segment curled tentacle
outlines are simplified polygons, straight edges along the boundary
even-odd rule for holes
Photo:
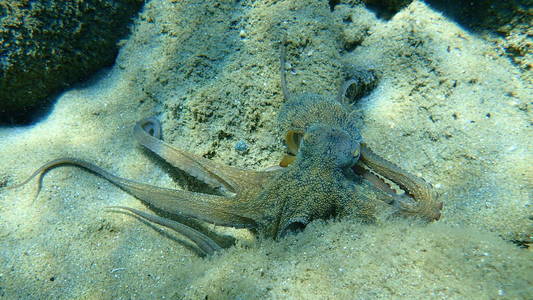
[[[430,183],[404,170],[374,153],[363,143],[361,146],[361,158],[357,165],[364,168],[368,168],[374,171],[378,174],[392,181],[405,191],[406,195],[396,195],[396,192],[382,180],[373,178],[369,175],[365,177],[375,184],[375,186],[392,195],[394,199],[394,205],[397,206],[402,214],[415,215],[431,221],[440,219],[443,203],[438,201],[438,195]],[[361,170],[356,169],[356,173],[361,174]]]

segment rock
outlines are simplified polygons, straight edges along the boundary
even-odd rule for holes
[[[40,0],[38,1],[8,1],[0,4],[0,74],[0,123],[27,122],[33,112],[47,106],[52,95],[77,82],[86,78],[102,68],[113,63],[117,53],[117,42],[127,34],[129,21],[142,6],[143,0],[118,0],[110,1],[102,0],[48,1]]]

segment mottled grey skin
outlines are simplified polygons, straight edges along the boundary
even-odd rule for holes
[[[333,216],[353,214],[359,216],[362,221],[373,221],[374,209],[372,203],[363,195],[357,193],[355,189],[355,183],[345,175],[351,172],[351,168],[357,160],[359,151],[359,143],[353,139],[351,135],[341,128],[322,125],[313,125],[304,134],[300,150],[294,162],[282,171],[272,180],[268,184],[259,195],[259,202],[277,208],[272,210],[265,209],[266,213],[260,223],[266,225],[262,231],[271,236],[277,236],[285,234],[288,229],[295,229],[303,227],[313,220],[329,218]]]
[[[341,128],[348,134],[353,142],[359,144],[363,141],[355,122],[355,118],[346,106],[335,100],[321,95],[311,94],[306,93],[301,95],[290,96],[289,100],[284,104],[278,115],[278,122],[283,132],[288,134],[286,141],[291,154],[296,155],[299,142],[304,132],[311,126],[317,124],[324,124],[330,126]]]

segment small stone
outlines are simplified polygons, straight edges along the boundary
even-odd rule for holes
[[[236,151],[243,153],[249,150],[248,144],[245,141],[241,140],[239,140],[235,145],[234,147]]]

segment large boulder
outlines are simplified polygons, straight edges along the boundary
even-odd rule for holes
[[[90,76],[96,71],[113,63],[117,53],[117,41],[128,33],[128,25],[131,19],[142,6],[143,0],[75,0],[71,1],[51,0],[39,0],[35,1],[21,0],[0,3],[0,123],[25,122],[34,111],[47,105],[51,96],[68,86]]]

